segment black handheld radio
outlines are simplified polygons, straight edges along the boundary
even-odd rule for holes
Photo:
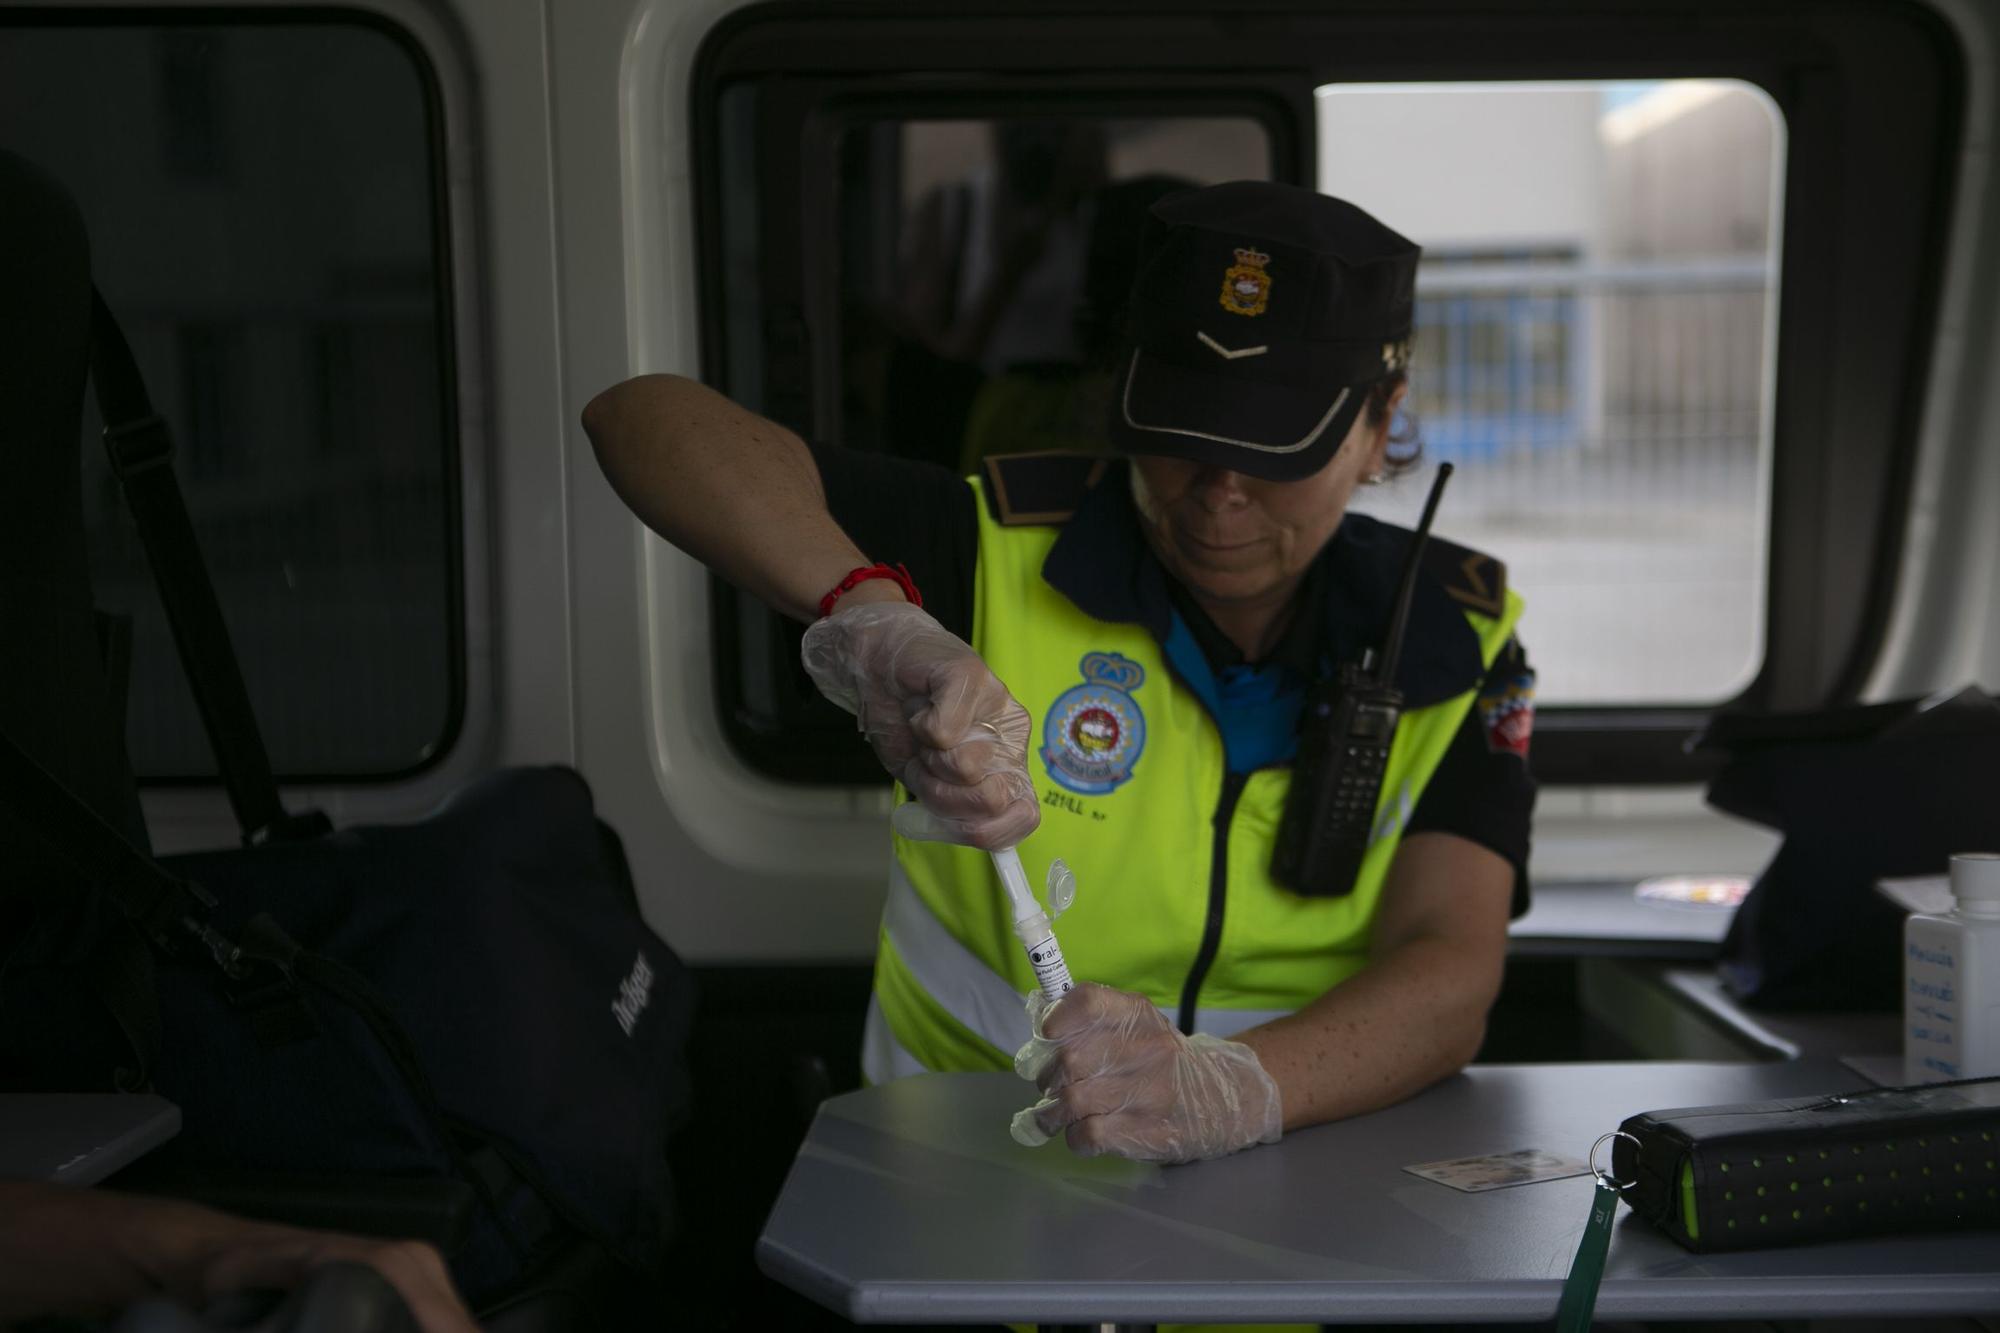
[[[1380,654],[1367,649],[1360,662],[1344,665],[1333,678],[1317,685],[1309,695],[1288,799],[1280,824],[1270,870],[1275,881],[1305,896],[1340,897],[1351,892],[1371,839],[1379,792],[1402,710],[1403,697],[1393,684],[1423,550],[1444,487],[1453,469],[1442,462],[1405,558],[1392,617]]]

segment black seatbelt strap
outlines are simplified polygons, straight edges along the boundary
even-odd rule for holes
[[[129,346],[100,294],[93,288],[92,379],[103,422],[105,445],[147,555],[187,679],[215,755],[220,775],[246,843],[316,836],[331,827],[323,815],[314,811],[293,817],[284,809],[236,656],[171,463],[173,448],[167,424],[153,409]]]

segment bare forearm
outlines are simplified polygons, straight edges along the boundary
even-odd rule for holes
[[[1465,966],[1453,941],[1427,938],[1409,941],[1296,1013],[1240,1034],[1237,1039],[1251,1046],[1281,1091],[1286,1131],[1373,1111],[1404,1099],[1463,1067],[1478,1050],[1497,980]]]
[[[583,423],[606,475],[619,495],[649,527],[731,581],[796,619],[809,620],[817,613],[817,598],[866,557],[829,516],[817,469],[805,444],[789,431],[740,407],[702,385],[677,376],[651,375],[631,379],[599,394],[584,411]]]
[[[420,1242],[357,1237],[248,1220],[180,1201],[26,1182],[0,1182],[0,1327],[40,1315],[90,1316],[112,1311],[149,1296],[164,1294],[189,1307],[225,1292],[260,1289],[288,1290],[327,1263],[363,1263],[373,1268],[396,1289],[423,1333],[478,1333],[436,1249]]]
[[[145,1296],[164,1293],[186,1301],[200,1297],[202,1269],[209,1256],[234,1239],[258,1230],[258,1224],[243,1222],[197,1206],[162,1200],[137,1200],[74,1188],[21,1182],[0,1182],[0,1326],[31,1315],[59,1313],[81,1315],[116,1309]]]

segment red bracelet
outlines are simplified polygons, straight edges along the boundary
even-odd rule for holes
[[[894,566],[878,563],[871,566],[857,568],[846,575],[819,603],[819,614],[823,618],[830,614],[835,604],[842,595],[864,581],[875,579],[885,579],[895,582],[912,605],[922,608],[923,599],[906,568],[900,564]]]

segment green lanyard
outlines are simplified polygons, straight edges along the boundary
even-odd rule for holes
[[[1619,1183],[1595,1166],[1595,1154],[1607,1140],[1632,1136],[1615,1133],[1602,1136],[1593,1144],[1589,1159],[1596,1184],[1591,1203],[1590,1213],[1560,1297],[1555,1323],[1556,1333],[1588,1333],[1603,1275],[1612,1225],[1616,1218],[1619,1195],[1631,1186]]]

